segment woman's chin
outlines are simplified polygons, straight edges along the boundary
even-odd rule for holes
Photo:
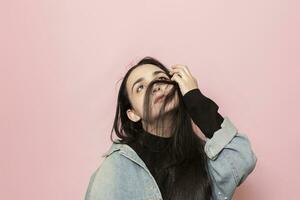
[[[175,111],[178,106],[178,104],[175,104],[173,101],[171,102],[166,105],[165,104],[165,109],[161,110],[160,112],[160,109],[162,109],[163,103],[163,102],[156,103],[152,110],[153,114],[152,112],[152,119],[155,119],[159,117],[159,114],[161,114],[161,117],[166,116],[166,114],[169,114],[173,112],[171,111]]]

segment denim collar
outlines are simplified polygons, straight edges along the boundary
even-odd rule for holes
[[[112,143],[110,148],[109,149],[106,153],[102,154],[102,157],[107,157],[114,153],[118,152],[119,150],[119,154],[126,157],[140,166],[148,173],[154,182],[155,186],[156,187],[159,194],[160,198],[158,199],[162,199],[161,196],[162,196],[160,192],[159,187],[156,182],[150,171],[144,162],[138,155],[129,145],[125,144],[120,144]],[[120,141],[118,138],[117,141]]]
[[[139,157],[137,153],[128,145],[126,144],[120,144],[112,143],[109,149],[106,153],[102,154],[102,157],[107,157],[111,155],[113,153],[119,151],[120,154],[126,157],[136,163],[142,167],[149,173],[151,173],[150,172],[143,160]],[[118,138],[117,141],[119,141]]]

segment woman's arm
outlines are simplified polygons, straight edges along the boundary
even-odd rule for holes
[[[212,138],[214,133],[214,132],[221,128],[221,123],[222,123],[224,119],[220,113],[218,111],[218,105],[213,101],[207,97],[202,94],[198,87],[189,91],[183,96],[183,100],[187,110],[194,123],[198,126],[204,135],[208,138]]]
[[[208,157],[209,170],[213,178],[214,190],[214,195],[218,198],[227,199],[231,199],[236,188],[245,181],[246,177],[253,171],[256,165],[257,158],[252,149],[251,144],[247,136],[247,135],[239,133],[237,129],[228,117],[222,117],[218,112],[218,105],[213,101],[202,94],[198,88],[186,93],[183,97],[183,99],[189,114],[195,123],[205,135],[208,138],[204,147],[205,152]]]
[[[231,122],[228,117],[223,117],[217,112],[218,106],[210,99],[201,94],[196,79],[191,74],[191,73],[187,67],[182,65],[177,65],[172,68],[171,74],[174,74],[171,79],[176,81],[179,85],[187,109],[192,119],[200,129],[208,138],[205,144],[204,149],[209,159],[208,160],[209,170],[212,175],[214,187],[214,195],[216,199],[231,199],[231,198],[236,187],[240,185],[253,170],[256,166],[257,158],[252,149],[251,144],[247,136],[238,132],[235,126]]]
[[[211,139],[207,139],[204,149],[209,159],[208,161],[210,173],[211,173],[214,181],[214,187],[217,195],[229,199],[231,198],[235,190],[240,184],[244,182],[248,175],[253,171],[255,167],[257,162],[257,158],[253,150],[249,139],[247,135],[240,133],[226,115],[220,129],[214,133],[214,135]]]

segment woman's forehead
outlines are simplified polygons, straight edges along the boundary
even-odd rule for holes
[[[128,75],[127,84],[128,90],[134,83],[134,82],[140,78],[143,78],[152,77],[153,72],[158,70],[163,71],[163,70],[155,65],[149,64],[146,64],[139,66],[132,70],[129,76]]]

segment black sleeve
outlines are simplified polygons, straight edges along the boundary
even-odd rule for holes
[[[218,105],[213,101],[207,97],[202,94],[198,88],[188,91],[183,97],[183,101],[188,112],[194,123],[199,127],[202,132],[207,138],[211,138],[213,136],[214,132],[221,128],[221,125],[224,119],[220,113],[218,113]]]

